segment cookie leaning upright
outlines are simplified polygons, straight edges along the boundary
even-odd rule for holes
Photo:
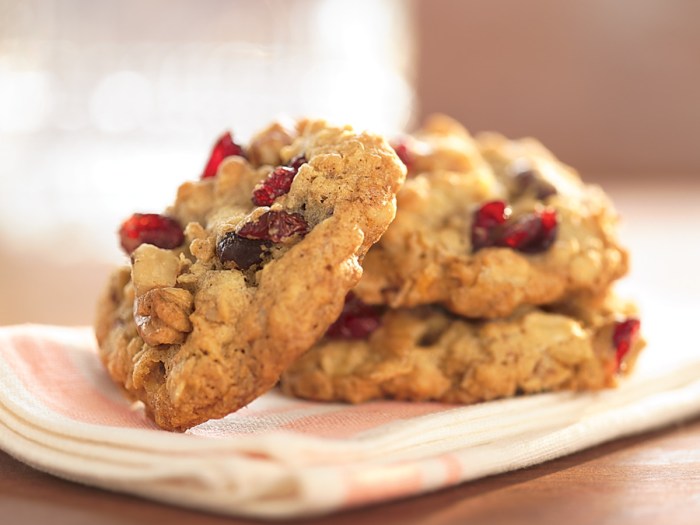
[[[409,178],[398,195],[397,218],[365,259],[365,274],[355,292],[366,302],[399,308],[437,303],[462,316],[493,318],[510,315],[519,305],[543,305],[566,300],[580,294],[599,295],[627,272],[627,252],[619,245],[616,234],[617,215],[607,196],[597,187],[584,184],[574,170],[565,166],[535,140],[510,141],[498,135],[484,135],[474,140],[460,124],[444,116],[430,118],[423,129],[396,147],[409,168]]]
[[[240,150],[199,181],[182,184],[175,203],[161,219],[185,226],[181,244],[156,247],[164,236],[171,242],[177,235],[144,235],[132,253],[131,273],[122,268],[113,276],[98,309],[96,331],[102,358],[114,380],[134,398],[143,401],[149,414],[163,429],[182,430],[212,418],[219,418],[243,406],[273,387],[286,367],[314,344],[341,312],[346,293],[358,282],[363,271],[358,263],[395,217],[395,195],[405,176],[405,169],[384,139],[368,133],[357,134],[349,127],[337,128],[320,121],[300,121],[294,130],[275,124],[254,138],[246,153]]]

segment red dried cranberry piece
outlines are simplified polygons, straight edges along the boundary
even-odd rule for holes
[[[507,224],[499,231],[495,245],[512,248],[523,253],[539,253],[548,249],[553,243],[556,237],[558,226],[556,210],[548,208],[526,214]]]
[[[368,305],[361,301],[354,293],[349,292],[346,297],[343,309],[339,317],[328,329],[326,333],[326,337],[338,339],[365,339],[381,325],[381,310],[378,306]]]
[[[216,248],[216,255],[222,263],[231,261],[235,263],[237,267],[245,270],[254,265],[259,264],[262,260],[262,254],[265,248],[269,246],[269,242],[263,240],[243,238],[234,232],[229,232],[222,237],[217,243]]]
[[[403,164],[406,166],[407,170],[410,170],[413,166],[415,160],[412,152],[409,148],[405,139],[401,138],[392,142],[392,147]]]
[[[493,246],[496,239],[495,235],[498,231],[498,227],[506,222],[511,213],[510,209],[504,201],[492,201],[484,204],[475,212],[472,226],[471,239],[473,251],[477,251],[482,248]]]
[[[119,233],[121,245],[125,252],[130,255],[137,247],[144,243],[151,244],[164,249],[172,249],[181,245],[184,241],[184,234],[181,226],[176,220],[159,214],[144,214],[136,213],[122,223]]]
[[[252,200],[255,205],[260,206],[270,206],[276,198],[289,192],[293,180],[297,173],[294,168],[283,166],[277,166],[266,179],[258,184],[254,190]]]
[[[631,318],[616,323],[613,335],[613,342],[616,352],[617,371],[619,369],[625,357],[628,353],[632,345],[638,336],[641,324],[639,319]]]
[[[308,225],[303,216],[297,213],[291,213],[284,211],[268,211],[258,217],[256,221],[244,224],[237,232],[239,236],[251,239],[265,240],[278,243],[296,234],[305,235],[308,231]]]
[[[291,168],[298,172],[298,171],[302,165],[307,163],[308,161],[305,156],[304,153],[293,158],[289,161],[287,165]]]
[[[216,141],[201,177],[203,179],[216,176],[218,168],[223,160],[228,157],[237,155],[240,156],[244,156],[243,148],[232,140],[232,136],[230,132],[226,132]]]
[[[556,212],[553,208],[546,208],[523,215],[514,220],[509,220],[511,211],[504,201],[491,201],[483,205],[475,212],[471,235],[472,246],[474,252],[487,247],[508,247],[524,253],[538,253],[547,250],[553,243],[556,238],[558,223]]]
[[[476,213],[474,222],[478,227],[491,228],[505,223],[511,212],[507,204],[503,201],[492,201],[486,203],[479,208]]]
[[[292,183],[300,167],[307,162],[305,155],[300,155],[290,160],[288,166],[279,166],[275,168],[265,180],[260,182],[254,190],[252,200],[255,205],[260,206],[270,206],[276,198],[289,192]]]

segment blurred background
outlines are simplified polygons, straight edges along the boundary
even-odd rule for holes
[[[241,141],[276,117],[311,115],[391,134],[417,126],[425,115],[439,110],[458,118],[472,131],[497,130],[511,137],[536,136],[589,180],[604,184],[631,221],[655,228],[654,210],[668,217],[683,212],[678,200],[661,209],[657,197],[682,185],[689,207],[700,194],[700,30],[700,2],[689,0],[589,0],[582,2],[499,0],[127,0],[0,0],[0,325],[22,322],[90,324],[95,301],[111,267],[127,261],[118,248],[116,231],[121,221],[135,211],[160,211],[172,201],[179,183],[199,177],[214,138],[227,128]]]

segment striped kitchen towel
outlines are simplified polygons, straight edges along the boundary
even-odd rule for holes
[[[0,447],[18,459],[38,469],[69,480],[184,506],[227,514],[276,519],[318,514],[423,493],[470,480],[539,463],[621,436],[656,428],[700,413],[700,351],[675,352],[673,361],[652,341],[635,374],[617,390],[586,394],[543,394],[464,407],[430,403],[375,402],[356,406],[299,401],[271,392],[236,413],[217,421],[210,421],[182,434],[161,431],[145,418],[140,406],[128,403],[107,376],[98,359],[93,334],[89,329],[27,325],[0,328]]]

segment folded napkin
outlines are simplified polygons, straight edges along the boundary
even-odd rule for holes
[[[580,394],[564,393],[529,396],[465,407],[427,403],[375,402],[357,406],[304,402],[272,392],[222,420],[208,422],[181,434],[161,431],[146,419],[140,406],[126,401],[107,376],[98,360],[93,335],[89,329],[25,325],[0,328],[0,447],[18,459],[38,469],[69,480],[183,506],[228,514],[280,519],[322,513],[426,492],[492,474],[513,470],[557,457],[618,437],[655,428],[700,413],[700,352],[685,339],[652,341],[635,374],[617,390]]]

